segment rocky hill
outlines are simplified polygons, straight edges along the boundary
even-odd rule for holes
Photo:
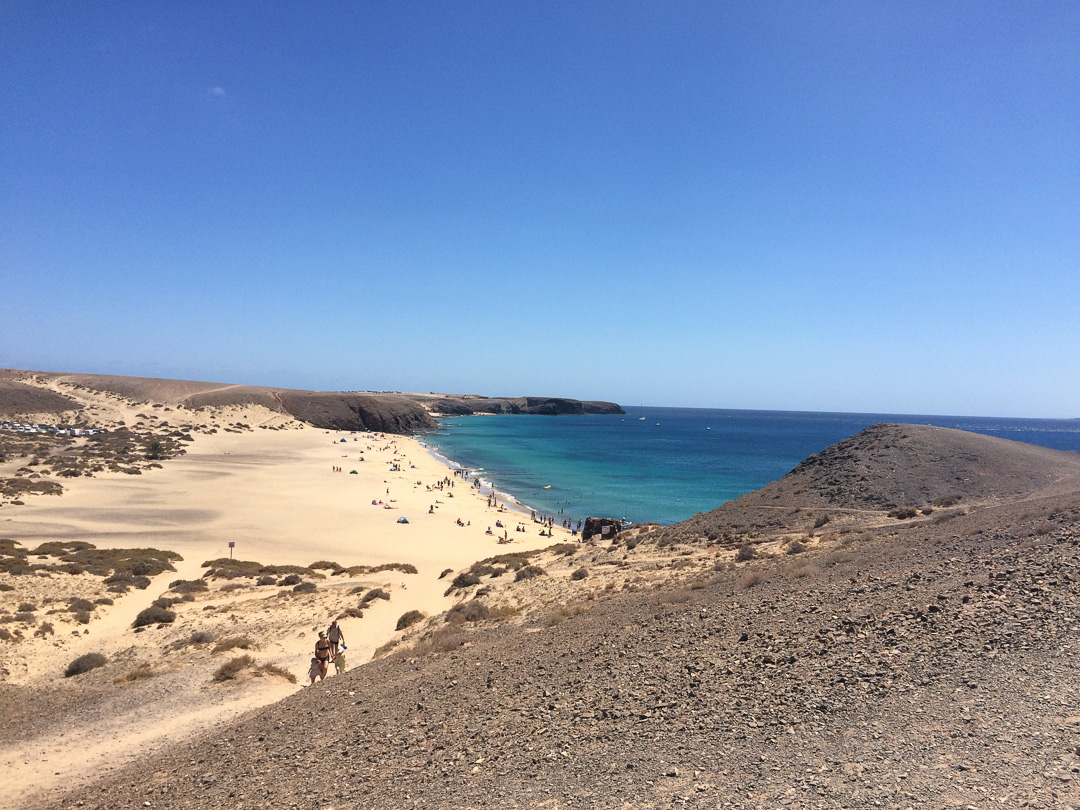
[[[462,608],[432,620],[382,659],[309,689],[209,736],[110,775],[94,789],[54,804],[59,807],[369,807],[380,808],[545,807],[1080,807],[1080,672],[1076,640],[1080,622],[1080,457],[952,431],[884,424],[831,448],[758,493],[674,527],[637,527],[607,545],[558,547],[542,558],[498,557],[453,580]]]
[[[31,414],[53,413],[60,417],[68,415],[76,415],[83,407],[80,403],[61,394],[12,380],[0,378],[0,417],[13,418]]]

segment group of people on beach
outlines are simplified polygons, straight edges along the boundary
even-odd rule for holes
[[[318,639],[315,644],[314,655],[311,660],[308,675],[312,686],[317,679],[321,681],[327,676],[330,662],[334,664],[336,672],[340,674],[346,671],[345,658],[344,654],[346,647],[344,635],[337,621],[333,620],[326,631],[320,631]]]

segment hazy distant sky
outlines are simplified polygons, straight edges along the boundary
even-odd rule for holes
[[[651,405],[954,414],[1080,417],[1080,2],[509,2],[5,2],[0,5],[0,366],[155,376],[321,389],[375,389],[557,395]]]

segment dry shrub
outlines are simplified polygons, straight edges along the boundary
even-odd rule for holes
[[[404,630],[420,621],[425,617],[424,613],[418,610],[412,610],[403,614],[397,621],[395,629],[398,631]]]
[[[373,651],[373,658],[379,658],[388,654],[400,644],[400,638],[393,638]]]
[[[151,581],[147,576],[123,572],[112,574],[103,580],[106,585],[111,586],[108,590],[119,588],[126,590],[131,587],[143,590],[149,586]]]
[[[234,649],[240,649],[247,650],[255,648],[254,642],[248,636],[238,636],[225,638],[218,642],[212,651],[213,654],[230,651]]]
[[[449,596],[455,590],[460,590],[480,584],[480,580],[479,576],[471,572],[467,571],[461,573],[456,576],[444,594],[444,596]]]
[[[283,678],[293,684],[297,683],[297,679],[295,675],[287,670],[273,663],[265,663],[256,668],[255,673],[257,675],[264,673]]]
[[[255,584],[258,586],[272,586],[277,584],[277,580],[274,576],[268,575],[263,576],[259,577]]]
[[[489,608],[488,620],[500,620],[513,617],[519,615],[521,612],[520,608],[508,604],[504,604]]]
[[[317,570],[321,569],[325,570],[328,569],[334,571],[335,573],[339,571],[345,570],[341,565],[335,562],[322,560],[311,563],[308,567]]]
[[[376,573],[394,570],[413,575],[418,574],[418,570],[415,565],[408,563],[384,563],[371,568],[368,573]]]
[[[746,590],[759,584],[767,579],[761,571],[748,571],[736,580],[735,584],[736,590]]]
[[[932,501],[932,505],[943,508],[952,506],[958,503],[962,500],[962,496],[958,494],[951,494],[949,495],[939,496]]]
[[[851,562],[856,559],[856,555],[852,552],[841,550],[835,550],[822,558],[821,562],[827,567],[831,567],[837,565]]]
[[[152,606],[141,611],[137,616],[132,625],[133,629],[146,626],[153,624],[168,624],[175,621],[176,615],[173,611],[160,607]]]
[[[213,681],[223,681],[235,679],[240,671],[253,665],[255,660],[249,655],[243,655],[232,658],[224,664],[213,674]]]
[[[300,584],[302,580],[299,574],[294,573],[286,576],[279,581],[277,585],[284,586],[294,586]]]
[[[573,572],[570,578],[576,581],[583,580],[589,576],[589,572],[587,568],[581,567]]]
[[[202,580],[175,580],[169,584],[169,590],[180,594],[187,593],[207,592],[208,588],[208,584]]]
[[[746,562],[755,558],[756,554],[755,548],[752,544],[746,543],[739,547],[735,557],[735,562]]]
[[[786,553],[790,555],[794,555],[803,553],[808,549],[801,541],[793,541],[787,546]]]
[[[95,603],[87,599],[78,597],[74,597],[68,600],[68,608],[70,612],[86,611],[90,611],[94,610],[96,606]]]
[[[785,575],[791,578],[803,578],[815,574],[820,573],[820,569],[816,566],[809,563],[801,563],[790,566],[784,570]]]
[[[43,622],[34,633],[35,637],[44,637],[47,635],[54,635],[55,633],[53,626],[50,622]]]
[[[346,618],[355,618],[359,619],[364,617],[364,613],[362,609],[354,607],[351,607],[346,609],[336,617],[339,620]]]
[[[373,588],[364,595],[361,600],[361,606],[365,606],[377,599],[390,600],[390,594],[381,588]]]
[[[466,635],[453,625],[444,625],[423,638],[413,647],[412,652],[417,656],[446,652],[458,649],[464,644]]]
[[[919,509],[912,507],[900,507],[890,511],[887,516],[900,520],[910,519],[919,515]]]
[[[516,582],[546,575],[546,571],[541,567],[533,565],[527,565],[517,570],[514,581]]]
[[[680,604],[689,601],[692,591],[688,588],[680,588],[675,590],[662,593],[659,597],[659,601],[670,604]]]
[[[152,677],[158,673],[148,664],[141,664],[133,670],[114,680],[114,684],[122,684],[126,682],[134,682]]]
[[[445,578],[448,575],[453,572],[453,569],[449,568],[441,572],[438,578],[441,579]]]
[[[104,666],[107,662],[106,657],[100,653],[88,653],[73,660],[68,666],[64,673],[64,677],[70,677],[84,673],[96,668]]]
[[[456,605],[447,612],[446,619],[446,623],[455,623],[474,622],[481,621],[488,618],[490,613],[489,608],[483,603],[478,600],[474,599],[468,602],[460,603]]]
[[[545,619],[546,626],[554,626],[560,623],[564,620],[573,616],[580,615],[588,612],[589,608],[586,604],[578,602],[570,605],[559,605],[548,613]]]
[[[313,582],[302,582],[293,587],[292,591],[295,593],[313,593],[317,591],[317,585]]]

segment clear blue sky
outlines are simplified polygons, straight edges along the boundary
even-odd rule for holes
[[[1020,416],[1080,416],[1080,8],[1077,2],[330,2],[5,2],[0,5],[0,366],[171,377],[331,390],[358,388],[568,396],[660,405]]]

